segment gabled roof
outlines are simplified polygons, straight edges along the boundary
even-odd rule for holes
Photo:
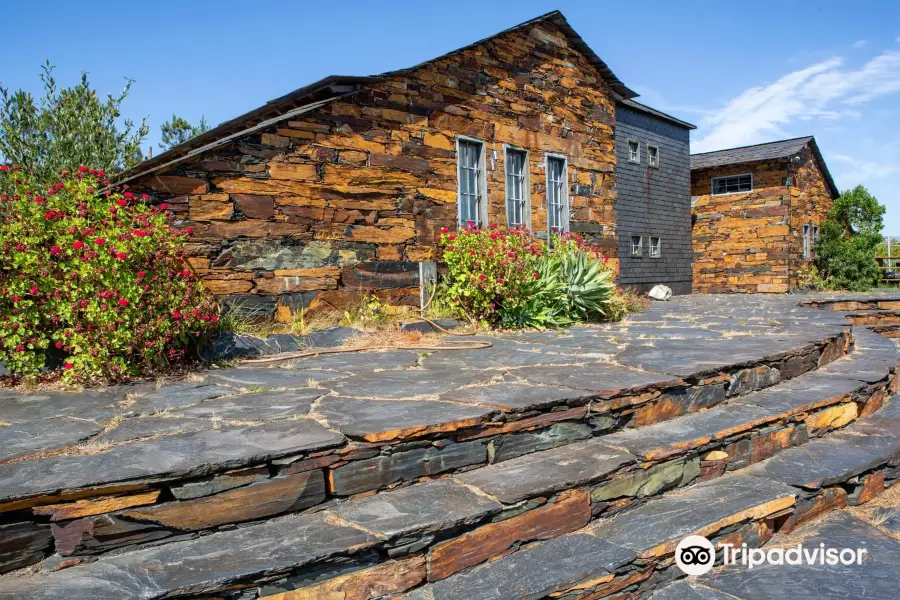
[[[373,76],[330,76],[270,101],[260,107],[219,125],[125,171],[116,183],[124,183],[163,168],[168,168],[253,131],[320,106],[328,101],[359,91],[363,85],[388,79],[462,52],[501,36],[542,23],[552,23],[564,33],[571,44],[588,59],[616,94],[622,98],[632,98],[638,95],[624,85],[569,24],[559,10],[550,12],[448,53],[406,69],[387,72]]]
[[[691,171],[702,169],[768,160],[792,158],[809,145],[831,192],[836,198],[840,193],[826,165],[823,157],[813,136],[806,136],[797,138],[703,153],[691,154]]]
[[[631,99],[626,98],[618,102],[622,105],[627,107],[656,117],[674,124],[691,130],[695,130],[696,126],[667,114],[635,101]]]

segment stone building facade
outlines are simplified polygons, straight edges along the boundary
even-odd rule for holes
[[[618,243],[617,253],[620,261],[619,283],[645,292],[657,284],[666,284],[677,294],[689,294],[692,290],[692,259],[690,185],[690,132],[694,126],[631,100],[621,100],[616,107],[616,173],[618,198],[616,208]]]
[[[121,181],[137,191],[150,193],[154,202],[166,202],[182,224],[193,229],[189,262],[216,295],[286,319],[302,307],[342,306],[361,292],[372,292],[395,303],[419,304],[420,264],[436,260],[435,239],[442,226],[452,229],[475,214],[480,224],[523,222],[544,237],[553,225],[588,236],[612,258],[616,253],[616,100],[634,97],[556,11],[412,68],[371,77],[329,77],[243,115],[135,167]]]
[[[828,211],[839,194],[814,138],[810,136],[748,147],[691,155],[691,178],[693,222],[693,290],[700,293],[761,292],[786,292],[796,286],[799,268],[812,259],[812,247]]]

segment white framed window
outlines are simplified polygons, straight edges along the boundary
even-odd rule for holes
[[[712,178],[711,183],[713,195],[719,195],[733,193],[742,193],[752,191],[752,174],[743,174],[739,175]]]
[[[546,164],[547,214],[548,230],[552,233],[560,233],[568,231],[569,223],[569,204],[568,191],[567,160],[564,156],[545,154]]]
[[[650,167],[659,167],[659,147],[655,146],[648,145],[647,149],[648,151],[648,163]]]
[[[640,161],[640,146],[639,142],[630,140],[628,141],[629,155],[629,161],[639,163]]]
[[[631,235],[631,256],[642,256],[643,237],[639,236]]]
[[[813,243],[819,242],[820,234],[819,226],[817,225],[813,225],[813,231],[812,235]]]
[[[802,258],[805,260],[809,260],[811,253],[811,234],[812,228],[811,224],[803,224],[803,243]]]
[[[661,238],[657,236],[649,236],[649,256],[652,258],[659,258],[661,255]]]
[[[457,140],[458,186],[458,218],[460,225],[464,226],[470,222],[480,227],[485,226],[487,221],[487,208],[485,154],[485,146],[483,142],[476,139],[459,136]]]
[[[508,227],[524,226],[530,228],[531,224],[530,192],[529,177],[529,155],[527,151],[506,146],[504,150],[504,161],[506,173],[506,218]]]

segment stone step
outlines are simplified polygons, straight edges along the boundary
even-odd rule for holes
[[[682,523],[680,531],[704,518],[725,528],[730,514],[781,519],[785,527],[793,526],[781,505],[801,495],[787,460],[779,470],[769,465],[798,449],[787,450],[748,471],[715,479],[655,500],[649,498],[721,472],[703,472],[703,456],[720,451],[723,465],[738,468],[753,463],[728,450],[748,439],[784,436],[750,404],[725,405],[666,423],[634,430],[658,435],[655,429],[689,420],[708,419],[703,435],[690,434],[691,444],[681,444],[671,431],[667,440],[678,447],[676,452],[647,453],[618,433],[529,454],[453,476],[327,505],[319,512],[270,519],[262,523],[108,556],[37,577],[0,577],[0,598],[53,598],[98,598],[188,596],[249,587],[264,598],[317,585],[381,585],[382,594],[403,591],[428,580],[438,589],[452,590],[448,580],[505,562],[505,557],[481,567],[476,566],[534,540],[553,539],[577,530],[596,538],[595,529],[583,530],[592,519],[600,517],[594,528],[606,528],[602,538],[618,539],[639,531],[634,515],[652,515],[671,505],[669,525]],[[893,456],[894,407],[862,420],[845,438],[872,436],[876,442],[853,442],[867,450],[867,455]],[[618,556],[660,554],[674,533],[656,524],[645,527],[641,543],[615,546]],[[878,386],[850,377],[858,389],[849,400],[842,396],[839,405],[867,406],[875,397],[879,408],[889,377],[886,369]],[[148,509],[134,508],[107,529],[111,537],[132,535],[128,528],[154,520]],[[618,558],[588,572],[575,561],[559,572],[613,582]],[[789,418],[773,411],[771,418],[796,431],[807,423],[803,406],[794,402]],[[610,546],[583,537],[554,543],[571,545],[592,556],[612,551]],[[709,510],[680,521],[673,516],[690,508],[680,495],[708,497]],[[834,494],[821,487],[806,496],[803,516],[819,511]],[[875,465],[871,460],[851,476],[866,478]],[[74,531],[78,544],[103,531]],[[816,483],[826,487],[845,472],[836,472]],[[816,435],[846,424],[829,420]],[[537,594],[547,586],[537,574],[532,586]],[[756,455],[759,460],[788,445],[769,444],[770,452]],[[526,554],[523,559],[546,563],[541,554]],[[823,404],[821,395],[808,398],[811,407]],[[632,523],[615,534],[613,523]],[[864,481],[858,496],[874,485]],[[819,451],[824,460],[837,451]],[[738,416],[725,423],[729,411]],[[208,518],[202,510],[194,518]],[[62,559],[73,562],[89,558]]]
[[[702,330],[691,320],[664,327],[658,340],[614,328],[574,328],[563,335],[548,331],[498,339],[491,355],[432,355],[424,359],[409,351],[317,356],[290,369],[225,369],[207,372],[202,379],[165,386],[134,386],[72,395],[54,394],[7,398],[0,402],[0,417],[12,425],[0,429],[0,526],[0,573],[38,561],[53,550],[63,556],[92,556],[137,545],[180,540],[187,536],[310,509],[326,503],[411,483],[591,440],[624,428],[640,428],[697,412],[828,365],[869,360],[857,351],[838,361],[849,348],[849,328],[837,315],[805,308],[768,335],[750,336],[723,360],[723,340],[698,350],[696,337],[773,326],[718,319]],[[597,482],[616,470],[633,470],[636,458],[623,449],[596,442],[533,461],[561,474],[570,454],[588,448],[610,458],[583,474],[572,468],[573,481],[547,480],[542,493],[556,493],[579,483]],[[679,464],[651,469],[643,495],[662,477],[669,488]],[[21,551],[4,561],[3,550],[24,535],[29,539]],[[622,344],[625,334],[639,337],[640,344]],[[601,362],[608,352],[618,352],[616,362]],[[684,461],[680,468],[694,469],[694,462]],[[541,480],[532,466],[527,477]]]
[[[778,587],[766,571],[726,570],[696,582],[666,583],[683,575],[673,564],[677,542],[689,535],[704,535],[713,542],[753,548],[765,545],[774,533],[789,533],[800,524],[807,524],[847,504],[848,492],[851,504],[863,503],[897,480],[900,457],[900,401],[881,413],[861,420],[844,431],[800,448],[791,449],[754,467],[664,495],[614,517],[599,520],[578,531],[554,539],[525,546],[515,552],[391,598],[410,600],[449,600],[454,599],[509,600],[552,597],[593,599],[646,597],[656,589],[654,600],[739,598],[753,600],[781,597],[784,589],[792,589],[797,597],[807,597],[815,589],[800,582]],[[822,530],[807,545],[818,546],[819,537],[838,547],[867,547],[878,549],[878,569],[867,569],[867,573],[900,564],[900,544],[872,528],[860,544],[840,544],[846,537],[846,526]],[[859,573],[847,581],[819,574],[817,580],[834,585],[824,597],[847,597],[848,589],[866,589],[863,598],[883,598],[895,596],[896,576],[874,578],[873,588],[850,586],[850,581],[865,581]],[[811,512],[807,503],[811,493],[823,497],[835,489],[844,500],[818,504]],[[806,476],[803,467],[817,464],[828,475]],[[797,579],[799,572],[783,572],[779,581]],[[811,456],[804,451],[814,445],[823,446]],[[872,436],[871,444],[855,440]],[[877,481],[880,486],[872,488],[869,481]]]

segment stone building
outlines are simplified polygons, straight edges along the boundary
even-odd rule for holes
[[[272,101],[134,167],[120,181],[167,204],[183,225],[193,228],[189,262],[215,294],[261,313],[288,320],[301,308],[342,307],[362,292],[371,292],[393,303],[420,304],[420,281],[433,278],[436,234],[470,220],[480,224],[525,225],[545,238],[552,229],[580,232],[615,258],[617,243],[616,103],[636,96],[586,44],[559,12],[552,12],[440,57],[406,69],[369,77],[331,76]]]
[[[616,211],[619,242],[617,252],[620,263],[619,284],[645,291],[660,283],[670,286],[675,294],[689,294],[692,290],[692,267],[690,181],[690,154],[689,135],[694,126],[629,99],[624,99],[616,105],[616,172],[618,197]]]
[[[691,155],[691,175],[694,261],[693,290],[704,293],[749,292],[786,292],[796,286],[799,268],[812,260],[812,247],[819,234],[819,228],[839,193],[814,138],[810,136],[801,138]]]

